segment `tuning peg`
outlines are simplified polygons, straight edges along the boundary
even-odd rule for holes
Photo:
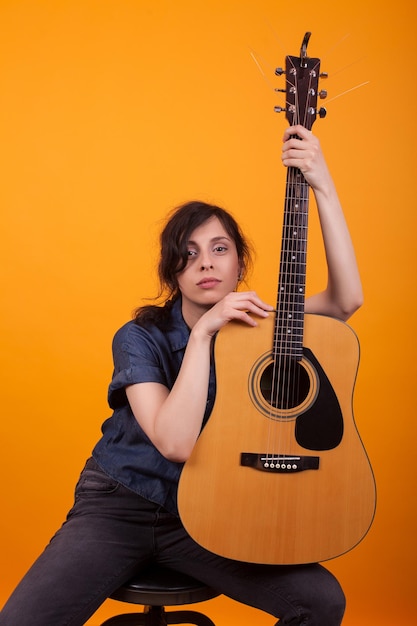
[[[276,88],[273,90],[276,92],[286,93],[286,89],[282,89]]]
[[[320,99],[326,99],[328,94],[326,90],[321,90],[318,95],[319,95]]]
[[[275,74],[279,76],[280,76],[284,74],[285,74],[285,70],[282,69],[284,68],[279,67],[277,69],[276,67]]]
[[[278,113],[287,111],[285,107],[275,106],[274,109],[274,111]]]
[[[321,72],[319,75],[320,78],[324,79],[328,78],[328,73],[326,72]]]
[[[327,110],[323,107],[321,107],[318,112],[318,114],[320,118],[324,118],[327,114]]]

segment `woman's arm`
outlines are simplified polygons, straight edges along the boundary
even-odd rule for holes
[[[273,307],[260,300],[254,292],[233,292],[226,296],[200,317],[192,329],[178,377],[171,391],[161,384],[153,383],[134,384],[126,388],[127,397],[136,419],[161,454],[172,461],[183,462],[188,458],[200,433],[206,406],[210,367],[210,360],[213,337],[219,329],[233,319],[239,320],[252,326],[256,326],[256,322],[250,314],[264,318]]]
[[[301,126],[295,126],[287,129],[284,135],[284,141],[282,153],[282,160],[284,165],[299,168],[312,188],[316,198],[326,255],[328,270],[328,277],[327,286],[325,290],[306,299],[305,312],[328,315],[345,321],[362,305],[363,297],[361,282],[351,239],[340,202],[332,179],[328,169],[317,138],[309,131]]]

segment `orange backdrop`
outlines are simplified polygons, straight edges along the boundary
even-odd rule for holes
[[[101,423],[107,416],[106,391],[112,368],[110,346],[114,331],[127,319],[142,297],[154,295],[156,245],[161,219],[174,204],[196,197],[222,204],[234,212],[258,248],[257,263],[251,284],[266,298],[274,298],[285,175],[280,164],[280,142],[286,121],[272,110],[283,98],[272,90],[284,83],[273,72],[287,54],[297,54],[305,31],[313,31],[308,53],[322,58],[322,69],[328,71],[328,117],[315,124],[343,200],[360,264],[367,302],[351,321],[361,340],[362,357],[355,399],[355,416],[373,465],[378,485],[378,510],[371,532],[355,550],[327,564],[342,582],[348,596],[347,626],[411,623],[415,617],[414,585],[416,552],[415,443],[415,261],[416,206],[414,196],[416,127],[415,2],[399,0],[381,10],[380,2],[356,0],[341,4],[330,0],[300,7],[271,0],[0,0],[1,265],[2,285],[1,457],[2,511],[0,518],[1,604],[58,526],[71,503],[75,479],[98,436]],[[273,618],[220,597],[206,605],[207,612],[220,625],[272,624]],[[317,220],[312,214],[309,252],[309,291],[323,287],[324,263]],[[92,626],[121,608],[109,600],[88,623]],[[265,79],[251,56],[252,50],[266,75]]]

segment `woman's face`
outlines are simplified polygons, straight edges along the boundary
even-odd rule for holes
[[[202,314],[230,292],[235,290],[241,270],[241,268],[235,244],[217,217],[213,217],[193,231],[188,242],[188,262],[186,267],[178,276],[178,283],[182,296],[183,315],[185,319],[198,319]]]

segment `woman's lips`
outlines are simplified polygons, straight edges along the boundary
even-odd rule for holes
[[[206,277],[197,283],[197,287],[198,286],[204,289],[208,289],[214,287],[222,281],[212,277]]]

